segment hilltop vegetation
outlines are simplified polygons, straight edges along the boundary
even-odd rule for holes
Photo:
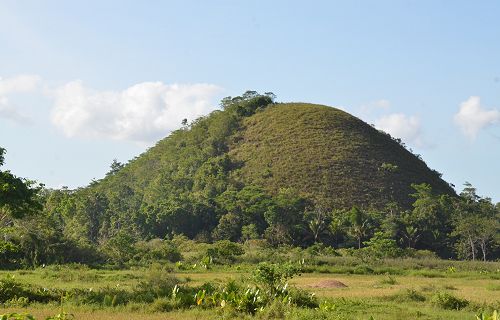
[[[106,177],[78,190],[34,190],[26,198],[43,204],[43,210],[38,210],[36,204],[30,207],[35,214],[16,215],[8,201],[2,199],[3,227],[7,235],[2,241],[2,266],[25,266],[55,263],[77,262],[94,264],[109,263],[122,266],[132,262],[165,259],[174,261],[179,259],[175,245],[169,240],[176,235],[182,234],[201,243],[210,243],[225,240],[236,242],[257,239],[272,247],[287,245],[306,247],[311,245],[337,248],[362,249],[352,253],[373,257],[390,257],[413,256],[420,250],[430,250],[444,257],[493,259],[498,257],[498,224],[499,206],[492,203],[490,199],[477,196],[473,187],[468,185],[460,196],[418,157],[407,150],[401,142],[342,111],[325,106],[291,103],[275,103],[273,93],[260,94],[250,91],[239,97],[222,99],[221,109],[191,122],[183,121],[183,126],[125,165],[114,161]]]

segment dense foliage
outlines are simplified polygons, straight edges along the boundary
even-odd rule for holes
[[[179,262],[183,259],[173,238],[180,234],[204,243],[216,243],[205,255],[211,262],[231,263],[238,254],[232,243],[260,239],[273,248],[285,245],[309,247],[357,248],[356,254],[369,259],[415,255],[416,250],[430,250],[443,257],[457,257],[467,259],[496,259],[499,255],[499,205],[477,195],[474,188],[468,184],[460,196],[418,157],[412,154],[398,141],[340,110],[323,106],[300,104],[276,104],[272,93],[260,94],[250,91],[239,97],[223,99],[219,110],[183,126],[149,150],[125,165],[114,160],[108,173],[104,178],[78,190],[42,190],[31,182],[15,177],[8,171],[0,172],[0,231],[5,235],[0,243],[0,267],[76,262],[91,264],[107,263],[120,266],[158,261]],[[3,162],[4,150],[0,148],[0,166]]]

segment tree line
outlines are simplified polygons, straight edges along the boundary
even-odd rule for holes
[[[376,208],[368,204],[346,208],[331,207],[328,201],[308,198],[291,188],[284,188],[272,194],[262,186],[242,183],[238,178],[239,163],[233,163],[227,153],[246,117],[274,103],[275,96],[271,93],[261,94],[251,91],[241,96],[224,98],[221,103],[222,110],[192,121],[189,126],[185,120],[182,127],[160,142],[140,159],[133,159],[126,166],[114,160],[106,177],[78,190],[63,189],[49,190],[38,184],[15,176],[8,171],[0,171],[0,268],[70,262],[119,264],[127,261],[133,251],[152,257],[175,256],[175,251],[168,239],[180,234],[201,242],[224,240],[239,242],[261,238],[270,246],[303,246],[321,245],[336,248],[350,248],[382,256],[396,256],[409,255],[418,250],[429,250],[442,257],[478,260],[498,260],[500,244],[499,234],[500,204],[494,204],[491,199],[478,196],[474,187],[467,183],[459,195],[436,195],[429,184],[413,184],[413,206],[404,208],[394,201]],[[149,182],[143,177],[146,171],[155,172],[155,179]],[[393,170],[392,164],[381,164],[381,170]],[[0,148],[0,166],[3,165],[5,150]],[[160,171],[158,161],[163,164]]]

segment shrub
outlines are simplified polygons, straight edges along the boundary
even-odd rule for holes
[[[327,256],[337,256],[340,254],[336,253],[336,252],[334,248],[330,246],[326,246],[325,244],[321,243],[315,243],[307,248],[305,251],[312,256],[324,255]]]
[[[396,241],[392,239],[387,238],[383,232],[376,232],[374,236],[368,241],[363,242],[367,246],[360,250],[369,257],[378,259],[385,258],[392,258],[401,257],[403,254],[403,250],[398,246]]]
[[[16,297],[21,297],[25,295],[26,293],[22,286],[19,282],[15,281],[13,276],[6,276],[5,278],[0,280],[0,302],[5,302]]]
[[[172,310],[173,309],[172,300],[172,299],[161,297],[163,298],[158,298],[153,301],[150,306],[150,310],[154,312],[168,312]]]
[[[292,265],[291,263],[281,264],[272,264],[264,262],[259,264],[253,273],[253,277],[257,284],[263,285],[273,295],[285,288],[288,280],[299,274],[301,270],[296,266]]]
[[[397,280],[393,277],[389,275],[388,275],[379,281],[379,283],[383,285],[385,284],[389,285],[393,285],[397,284]]]
[[[166,260],[172,262],[177,262],[182,260],[182,255],[176,243],[170,240],[154,239],[148,241],[140,241],[135,244],[135,246],[137,253],[134,258],[137,260],[155,261],[160,260]]]
[[[429,250],[417,250],[408,248],[406,249],[405,250],[405,255],[412,257],[416,259],[438,259],[438,257],[436,253]]]
[[[425,296],[413,289],[407,289],[405,294],[406,300],[414,301],[423,302],[426,300]]]
[[[32,315],[28,314],[10,313],[11,314],[6,314],[0,315],[0,320],[35,320],[35,319]]]
[[[131,294],[123,290],[111,287],[106,287],[98,290],[84,289],[78,289],[76,288],[66,292],[66,297],[73,303],[77,305],[94,305],[108,307],[114,307],[118,305],[127,303],[132,298]]]
[[[301,289],[290,289],[289,292],[289,299],[292,304],[298,307],[309,308],[318,308],[319,304],[315,294]]]
[[[137,285],[134,291],[141,299],[147,302],[150,302],[157,298],[168,297],[172,294],[172,290],[178,285],[180,281],[176,277],[171,274],[169,270],[162,268],[154,267],[146,274],[146,278]]]
[[[15,302],[13,299],[18,299],[23,298],[27,301],[38,302],[42,302],[57,301],[60,296],[60,292],[56,290],[50,290],[43,288],[23,285],[15,280],[13,276],[7,276],[0,280],[0,303],[4,303],[8,301]]]
[[[240,244],[232,242],[228,240],[221,240],[213,244],[206,252],[206,256],[211,258],[214,262],[223,264],[226,263],[234,263],[236,256],[240,256],[244,254],[244,249]]]
[[[356,266],[353,270],[353,273],[356,274],[364,275],[365,274],[373,274],[374,272],[374,270],[368,266],[366,265],[358,265],[360,266]]]
[[[440,292],[435,295],[434,296],[432,300],[433,303],[441,308],[451,310],[459,310],[465,308],[469,303],[466,299],[462,299],[455,296],[449,293],[445,292]]]
[[[290,306],[282,301],[276,300],[267,308],[260,314],[260,318],[263,319],[284,319],[286,318],[286,314],[290,311]]]

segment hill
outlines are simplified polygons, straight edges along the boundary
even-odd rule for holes
[[[115,163],[106,177],[74,192],[52,195],[46,206],[53,212],[58,211],[64,221],[64,233],[74,241],[92,244],[103,243],[123,232],[135,239],[161,238],[178,233],[208,241],[215,239],[237,240],[264,237],[270,242],[303,244],[310,241],[311,212],[318,211],[347,210],[356,205],[366,211],[379,211],[382,215],[388,203],[402,210],[410,208],[413,201],[409,194],[414,193],[411,183],[428,183],[437,194],[455,194],[449,185],[441,179],[438,173],[428,168],[422,160],[404,148],[401,143],[344,111],[325,106],[301,103],[274,103],[272,94],[261,95],[248,91],[244,96],[224,99],[219,110],[185,125],[124,166]],[[331,217],[321,221],[322,229]]]
[[[437,193],[453,194],[453,191],[437,172],[429,169],[423,161],[403,147],[400,142],[381,132],[357,118],[343,111],[328,106],[300,103],[287,103],[275,105],[244,120],[243,127],[239,132],[239,142],[231,146],[229,153],[234,161],[243,163],[238,175],[246,183],[258,184],[274,192],[284,187],[292,187],[307,195],[311,199],[325,199],[328,207],[338,207],[349,208],[355,205],[362,207],[374,206],[380,208],[393,201],[408,209],[413,201],[409,196],[414,191],[411,187],[412,183],[429,183]]]

